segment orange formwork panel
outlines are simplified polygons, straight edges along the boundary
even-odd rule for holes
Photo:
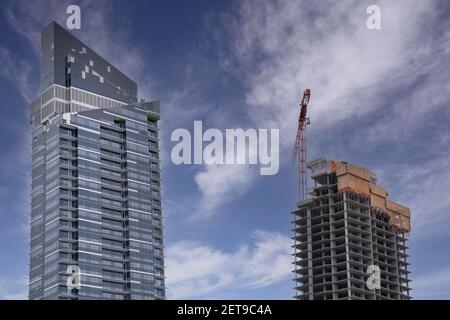
[[[388,195],[387,191],[383,188],[377,185],[375,177],[368,169],[345,162],[331,160],[330,163],[330,168],[332,172],[336,172],[338,183],[338,190],[343,192],[350,191],[365,195],[369,197],[371,207],[376,208],[388,214],[390,218],[390,223],[402,230],[410,231],[411,227],[410,220],[411,216],[410,209],[398,203],[387,199]]]
[[[410,209],[396,202],[389,200],[388,199],[386,205],[389,210],[396,212],[403,216],[409,217],[411,216],[410,211]]]
[[[336,165],[336,174],[338,181],[338,190],[350,189],[363,194],[370,195],[370,183],[371,173],[367,170],[361,167],[358,167],[348,163],[338,162]]]
[[[371,206],[382,210],[386,212],[387,211],[386,204],[387,193],[385,189],[372,183],[370,185],[370,200]]]
[[[386,204],[386,198],[380,196],[372,193],[370,195],[370,202],[371,206],[379,209],[385,212],[387,211]]]
[[[341,162],[337,164],[336,173],[337,176],[348,174],[370,182],[371,181],[372,173],[368,170],[362,167],[356,166],[349,163],[343,162]]]

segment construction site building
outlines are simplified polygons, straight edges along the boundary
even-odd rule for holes
[[[376,176],[367,169],[345,162],[328,160],[323,158],[306,163],[315,185],[309,192],[309,198],[299,203],[298,208],[294,213],[294,264],[295,298],[307,300],[356,299],[366,299],[370,300],[387,299],[405,300],[410,299],[409,275],[407,257],[407,237],[411,228],[409,208],[388,199],[388,192],[377,184]],[[379,281],[377,286],[368,286],[368,280],[374,267],[379,269]]]

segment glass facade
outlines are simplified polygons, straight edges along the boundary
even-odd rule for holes
[[[31,105],[32,143],[32,190],[30,272],[29,299],[165,299],[162,214],[160,180],[158,124],[160,109],[158,101],[127,104],[113,95],[101,95],[95,86],[91,92],[88,85],[77,87],[67,81],[66,86],[52,82]],[[74,40],[73,36],[52,22],[52,29],[67,36],[65,42]],[[47,26],[43,31],[43,45],[49,41],[44,35],[49,30]],[[73,281],[73,270],[77,270],[77,281]],[[79,51],[88,56],[91,52],[85,49]],[[58,50],[58,41],[49,42],[56,43],[52,50]],[[102,80],[113,83],[114,77]],[[134,88],[133,82],[123,87]],[[106,62],[109,71],[114,67]],[[129,97],[136,93],[131,89]]]

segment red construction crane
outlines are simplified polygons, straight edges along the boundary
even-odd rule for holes
[[[300,201],[306,200],[307,196],[307,190],[306,167],[306,125],[310,124],[309,118],[306,117],[307,112],[307,108],[310,98],[310,89],[305,89],[302,100],[300,106],[301,107],[300,112],[298,123],[298,127],[294,150],[294,154],[293,161],[295,165],[297,158],[298,160],[300,173],[299,178],[299,197]]]

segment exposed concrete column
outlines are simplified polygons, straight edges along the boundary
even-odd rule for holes
[[[307,239],[308,261],[308,286],[309,300],[313,300],[313,274],[312,253],[312,235],[311,214],[311,210],[309,206],[307,209]]]
[[[347,209],[348,211],[347,197],[347,193],[344,192],[343,195],[344,215],[345,236],[346,260],[346,264],[347,284],[348,290],[347,288],[348,295],[348,299],[351,299],[351,280],[350,282],[351,276],[350,269],[350,265],[349,260],[350,262],[349,247],[349,241],[348,236],[349,238],[348,221],[348,214]]]
[[[376,241],[374,237],[373,229],[374,227],[373,225],[374,221],[372,215],[372,211],[370,208],[370,198],[369,201],[369,207],[368,211],[370,227],[370,235],[371,239],[370,243],[371,253],[371,262],[374,266],[375,265],[375,261],[374,254],[376,248],[374,242]],[[373,292],[374,296],[374,300],[376,300],[376,297],[377,293],[375,288],[371,290]],[[368,287],[367,290],[369,290]]]

